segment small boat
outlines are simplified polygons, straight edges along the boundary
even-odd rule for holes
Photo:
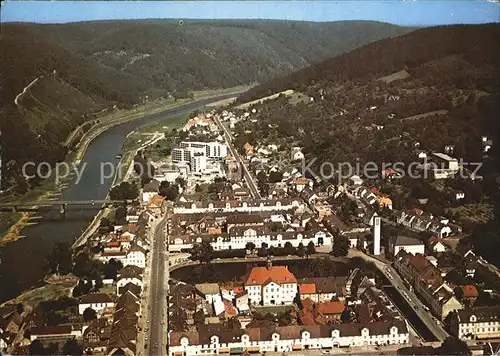
[[[122,154],[118,154],[116,157],[116,159],[120,159],[124,156]]]

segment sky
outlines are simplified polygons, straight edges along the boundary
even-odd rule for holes
[[[1,9],[1,22],[22,22],[55,23],[86,21],[92,20],[161,18],[170,19],[271,19],[313,21],[370,20],[386,22],[406,26],[428,26],[464,23],[470,24],[493,22],[500,22],[500,2],[496,0],[380,0],[376,1],[364,0],[343,0],[339,1],[329,0],[318,1],[314,0],[298,1],[289,0],[275,1],[14,1],[3,2]]]

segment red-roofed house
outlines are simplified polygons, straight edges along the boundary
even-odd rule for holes
[[[292,304],[297,292],[297,281],[294,275],[290,272],[286,266],[273,266],[269,265],[266,267],[254,267],[248,276],[245,280],[245,289],[248,293],[251,303],[265,305],[277,305]]]
[[[472,304],[474,303],[478,296],[478,292],[477,288],[473,285],[463,285],[461,287],[463,291],[463,299],[465,300],[469,300],[471,303]]]
[[[316,308],[318,309],[319,313],[323,315],[327,320],[340,320],[341,316],[345,309],[345,307],[344,303],[336,301],[330,301],[326,302],[317,303]]]

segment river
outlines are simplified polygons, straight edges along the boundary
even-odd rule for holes
[[[25,237],[15,242],[9,243],[0,249],[1,262],[0,267],[0,303],[15,297],[22,292],[34,286],[40,282],[44,275],[43,265],[55,242],[64,241],[71,243],[86,229],[91,219],[91,218],[75,220],[43,221],[39,224],[25,227],[20,234]],[[86,165],[85,170],[79,183],[70,185],[63,193],[63,200],[98,200],[105,199],[114,178],[101,179],[101,162],[107,162],[118,163],[116,156],[121,150],[127,135],[134,130],[146,124],[154,123],[167,117],[198,109],[212,102],[226,99],[236,94],[232,93],[210,98],[203,99],[157,113],[148,115],[113,127],[101,134],[91,142],[81,163]]]

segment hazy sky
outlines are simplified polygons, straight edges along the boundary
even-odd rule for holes
[[[403,25],[430,25],[468,23],[500,22],[500,5],[499,1],[459,0],[438,0],[416,1],[390,0],[368,1],[361,0],[343,1],[325,0],[295,1],[286,0],[282,1],[112,1],[7,1],[2,4],[1,13],[1,22],[21,21],[26,22],[55,23],[109,19],[165,18],[184,19],[246,19],[253,18],[321,21],[356,20],[374,20]]]

